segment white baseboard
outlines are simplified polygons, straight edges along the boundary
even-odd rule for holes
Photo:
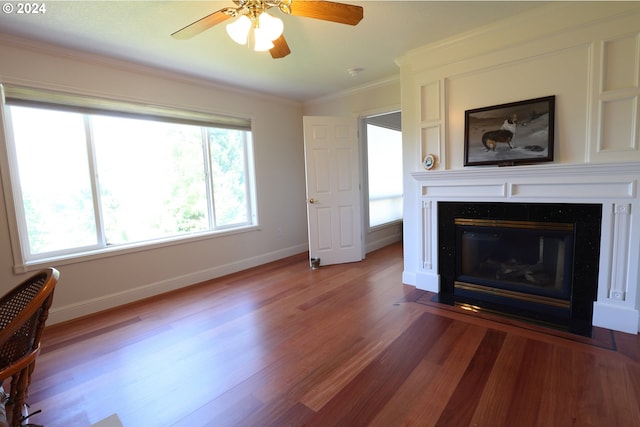
[[[596,326],[614,330],[633,334],[637,334],[640,330],[640,314],[638,310],[633,309],[616,305],[599,302],[594,302],[593,325]]]
[[[416,274],[413,272],[408,271],[404,270],[402,274],[402,283],[408,285],[416,286]]]
[[[205,281],[213,279],[301,253],[308,250],[308,244],[302,244],[254,257],[248,258],[179,276],[169,278],[159,281],[142,285],[128,290],[107,295],[56,308],[50,310],[47,324],[50,325],[70,320],[154,296]]]
[[[440,292],[440,276],[437,274],[429,272],[420,272],[416,274],[416,288],[419,289],[436,293]]]
[[[368,253],[382,248],[395,243],[402,241],[402,234],[396,234],[371,242],[367,242],[365,249],[365,252]]]

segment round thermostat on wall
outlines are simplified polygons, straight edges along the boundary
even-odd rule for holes
[[[423,167],[427,170],[431,170],[434,166],[436,162],[435,156],[433,154],[430,154],[426,155],[423,161]]]

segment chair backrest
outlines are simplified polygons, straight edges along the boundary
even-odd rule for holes
[[[0,369],[7,367],[38,348],[40,340],[52,301],[54,289],[59,277],[59,272],[53,268],[47,268],[30,277],[15,287],[0,298]]]

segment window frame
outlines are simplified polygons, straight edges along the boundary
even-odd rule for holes
[[[252,120],[184,110],[161,106],[153,106],[36,89],[0,84],[0,175],[5,202],[14,272],[19,273],[36,270],[54,262],[60,265],[147,250],[252,231],[259,229]],[[224,128],[244,131],[242,160],[244,164],[247,223],[216,227],[214,214],[215,210],[211,161],[211,142],[208,137],[203,145],[207,206],[209,214],[209,226],[207,230],[162,237],[156,239],[111,245],[107,243],[102,217],[99,186],[96,176],[96,156],[94,142],[87,137],[87,151],[94,216],[96,221],[96,244],[49,252],[41,255],[29,253],[26,215],[21,192],[14,135],[12,131],[10,105],[47,107],[51,110],[64,110],[82,114],[86,131],[90,114],[106,114],[138,119],[153,119],[171,123],[195,125],[201,128],[203,136],[208,133],[207,128]]]

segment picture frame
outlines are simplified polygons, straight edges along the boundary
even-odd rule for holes
[[[464,156],[464,166],[490,165],[505,166],[553,161],[555,120],[555,95],[467,110],[465,112]]]

